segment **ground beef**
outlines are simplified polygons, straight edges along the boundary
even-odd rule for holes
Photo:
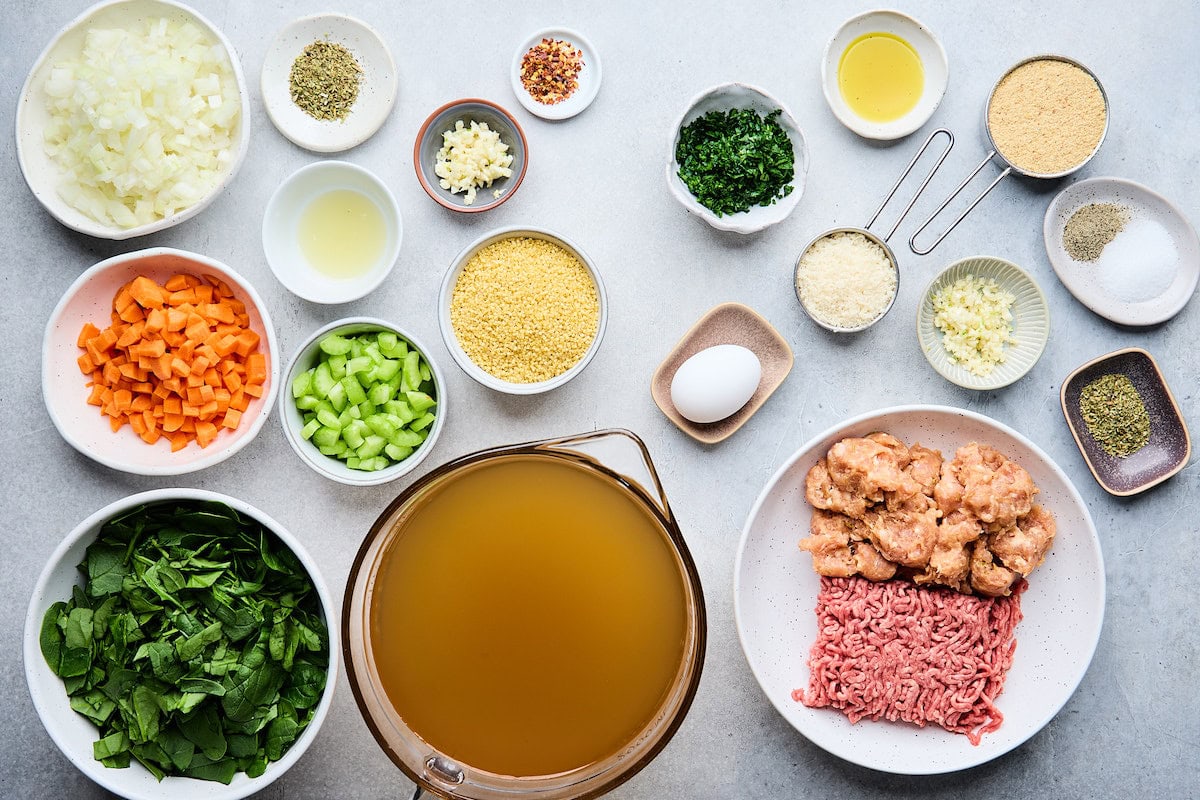
[[[1004,717],[993,703],[1002,690],[1016,645],[1013,630],[1022,617],[1019,596],[1026,586],[1023,580],[1008,597],[993,598],[964,595],[948,590],[919,587],[905,581],[872,582],[858,577],[840,578],[822,577],[817,604],[818,636],[809,656],[810,678],[808,690],[796,689],[791,696],[809,707],[832,707],[840,710],[854,723],[863,718],[907,721],[922,727],[930,722],[967,737],[976,746],[984,734],[998,729]]]

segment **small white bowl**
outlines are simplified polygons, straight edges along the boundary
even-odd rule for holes
[[[36,198],[56,220],[69,228],[97,238],[121,240],[137,237],[172,227],[194,216],[211,204],[235,176],[248,150],[251,117],[248,90],[236,51],[227,38],[209,21],[190,7],[170,0],[107,0],[89,8],[61,29],[39,56],[22,87],[16,115],[17,159],[26,182]],[[44,132],[50,117],[44,101],[43,86],[55,64],[81,51],[87,30],[98,27],[121,27],[149,17],[165,17],[172,20],[191,22],[202,30],[227,53],[238,88],[240,109],[233,152],[218,181],[204,197],[184,210],[147,224],[126,228],[104,224],[76,209],[60,197],[58,187],[63,179],[63,170],[46,154]]]
[[[923,353],[932,367],[947,380],[963,388],[978,390],[994,390],[1010,385],[1025,375],[1041,357],[1049,338],[1050,318],[1046,298],[1033,278],[1014,264],[999,258],[976,256],[962,259],[950,265],[931,281],[925,291],[917,312],[917,336]],[[995,366],[991,373],[985,376],[975,375],[959,364],[951,360],[942,343],[942,334],[933,323],[932,296],[936,291],[968,275],[984,280],[991,279],[1015,297],[1011,310],[1014,342],[1004,348],[1005,361]]]
[[[135,494],[109,504],[84,520],[57,546],[37,581],[27,611],[23,636],[23,656],[27,684],[38,716],[56,745],[71,763],[95,783],[129,800],[238,800],[265,789],[295,764],[315,740],[332,703],[340,656],[339,627],[332,596],[315,562],[296,537],[269,516],[248,503],[223,494],[191,488],[165,488]],[[264,774],[255,779],[239,772],[229,785],[184,777],[166,777],[160,782],[136,760],[127,769],[109,769],[93,758],[93,744],[98,738],[98,730],[92,722],[72,709],[61,679],[48,667],[40,647],[40,629],[46,610],[55,602],[69,600],[73,587],[84,583],[77,567],[83,560],[86,548],[95,540],[105,522],[141,505],[176,501],[220,502],[263,525],[297,556],[315,587],[322,608],[329,637],[329,662],[324,693],[308,726],[279,761],[270,762]]]
[[[279,414],[286,439],[301,460],[316,472],[333,481],[352,486],[373,486],[389,482],[410,473],[428,456],[441,434],[446,418],[446,382],[428,347],[407,332],[384,320],[370,317],[351,317],[332,322],[315,331],[300,346],[291,361],[286,374],[285,389],[279,393]],[[425,440],[409,457],[382,470],[368,472],[349,468],[344,461],[324,454],[310,441],[300,435],[304,422],[292,396],[291,385],[297,375],[315,366],[319,360],[319,341],[330,333],[348,335],[374,331],[391,331],[406,341],[421,354],[431,371],[435,388],[435,419]]]
[[[277,34],[266,55],[261,74],[261,91],[268,116],[280,133],[297,145],[311,151],[326,153],[343,151],[359,145],[379,130],[392,110],[398,89],[397,71],[389,50],[380,35],[365,22],[340,14],[322,14],[300,18],[290,23]],[[317,120],[293,103],[290,92],[290,76],[292,65],[308,45],[319,40],[340,44],[350,51],[362,70],[358,96],[348,115],[343,120]]]
[[[230,267],[206,256],[169,248],[153,248],[111,257],[91,267],[72,283],[52,312],[46,326],[42,349],[42,391],[49,417],[64,439],[79,452],[110,468],[138,475],[161,476],[189,473],[215,465],[235,454],[253,440],[269,416],[279,384],[278,344],[266,305],[251,285]],[[147,444],[127,426],[113,433],[107,417],[87,402],[89,378],[81,373],[76,361],[84,351],[77,346],[77,336],[87,321],[102,329],[109,325],[113,299],[120,288],[141,274],[161,283],[180,272],[218,277],[232,287],[237,298],[245,303],[251,328],[260,334],[259,351],[266,355],[268,376],[263,397],[252,399],[236,431],[222,430],[211,445],[203,449],[193,442],[179,452],[172,452],[165,438],[154,445]]]
[[[909,15],[894,10],[877,10],[863,13],[847,20],[827,43],[821,63],[822,87],[829,107],[840,122],[862,137],[877,140],[895,140],[911,134],[929,120],[939,105],[948,85],[948,60],[942,44],[929,28]],[[901,118],[885,123],[869,121],[857,115],[845,102],[838,84],[839,65],[847,48],[856,38],[871,33],[889,33],[901,38],[915,49],[921,61],[924,74],[924,86],[922,94],[915,107]]]
[[[1200,243],[1195,230],[1181,211],[1166,198],[1136,182],[1116,177],[1098,177],[1079,181],[1063,189],[1049,204],[1043,222],[1045,248],[1052,267],[1061,282],[1075,298],[1097,314],[1118,324],[1132,326],[1147,326],[1162,323],[1178,314],[1192,298],[1200,278]],[[1177,266],[1174,278],[1157,296],[1140,302],[1129,302],[1110,293],[1098,279],[1098,262],[1082,262],[1072,259],[1063,246],[1063,233],[1066,223],[1080,207],[1093,203],[1110,203],[1127,207],[1132,218],[1144,218],[1156,221],[1168,232],[1176,251]]]
[[[593,101],[598,93],[602,78],[601,63],[598,52],[592,44],[579,32],[566,28],[546,28],[530,35],[516,50],[512,64],[510,78],[513,91],[521,105],[532,114],[547,120],[560,120],[570,118],[584,111]],[[536,45],[546,38],[568,42],[582,54],[583,65],[577,77],[578,87],[567,99],[555,104],[544,104],[534,99],[525,88],[521,79],[521,66],[525,55]]]
[[[439,325],[445,345],[460,368],[470,377],[482,385],[503,393],[518,395],[538,394],[561,386],[582,372],[598,351],[606,329],[608,310],[608,302],[603,280],[593,261],[574,243],[562,236],[543,229],[523,226],[510,226],[486,233],[461,251],[445,274],[441,286],[438,303]],[[451,304],[455,285],[465,266],[478,251],[495,242],[516,237],[528,237],[546,240],[563,248],[575,256],[588,271],[595,285],[599,304],[599,317],[594,337],[588,349],[576,364],[566,371],[548,380],[531,383],[514,383],[496,377],[475,364],[459,343],[451,321]]]
[[[264,251],[271,270],[282,284],[295,295],[315,303],[338,304],[360,299],[379,286],[392,270],[400,252],[403,230],[401,215],[395,197],[387,186],[369,170],[348,162],[331,160],[312,163],[296,171],[276,189],[268,203],[263,219],[262,234]],[[301,247],[299,227],[303,213],[311,202],[324,193],[340,189],[354,190],[368,197],[380,211],[387,230],[383,251],[373,267],[359,276],[338,278],[323,274],[310,264]]]
[[[677,119],[672,128],[666,170],[667,183],[672,196],[688,211],[698,216],[711,226],[720,230],[746,234],[756,232],[782,221],[795,209],[804,190],[808,166],[807,149],[804,136],[795,118],[784,104],[762,89],[742,83],[725,83],[704,91],[692,99],[684,113]],[[733,109],[750,109],[764,115],[779,109],[783,111],[776,121],[787,132],[793,148],[795,167],[791,193],[768,206],[756,206],[746,211],[720,217],[698,202],[678,175],[680,167],[675,155],[682,129],[699,117],[711,111],[727,111]]]

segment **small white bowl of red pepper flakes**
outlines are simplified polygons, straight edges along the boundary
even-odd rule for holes
[[[534,115],[551,120],[559,120],[573,117],[587,108],[595,98],[599,90],[602,75],[601,64],[597,51],[586,38],[576,31],[564,28],[546,28],[531,35],[516,49],[511,71],[511,82],[514,93],[524,108]]]

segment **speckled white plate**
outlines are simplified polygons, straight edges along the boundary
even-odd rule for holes
[[[598,51],[581,33],[567,28],[547,28],[533,33],[522,42],[515,52],[510,72],[510,79],[513,92],[523,107],[532,114],[547,120],[563,120],[579,114],[591,104],[599,92],[602,78],[602,68]],[[578,87],[569,97],[561,102],[549,105],[538,102],[523,86],[520,75],[522,62],[526,53],[545,38],[566,41],[582,54],[583,66],[577,77]]]
[[[1009,385],[1024,376],[1040,358],[1049,337],[1050,324],[1048,304],[1040,288],[1030,276],[1014,264],[999,258],[979,256],[966,258],[953,263],[934,279],[926,289],[917,313],[917,335],[923,353],[933,368],[949,381],[964,388],[980,390],[993,390]],[[982,279],[991,279],[1014,296],[1015,301],[1012,307],[1014,343],[1005,346],[1005,361],[999,364],[987,376],[978,376],[951,360],[942,344],[942,333],[933,324],[932,295],[943,287],[969,275]]]
[[[735,620],[746,660],[770,702],[793,727],[827,752],[862,766],[896,774],[938,774],[969,768],[1001,756],[1029,739],[1051,720],[1073,694],[1091,662],[1101,632],[1105,603],[1105,571],[1096,530],[1083,500],[1064,472],[1038,447],[1015,430],[985,416],[961,409],[937,406],[903,406],[878,410],[846,421],[818,435],[787,460],[769,480],[749,514],[738,549],[734,577]],[[1017,648],[1005,687],[995,704],[1005,717],[1000,729],[984,735],[979,746],[972,746],[965,735],[950,733],[936,726],[919,728],[909,724],[864,720],[852,725],[839,710],[809,708],[791,699],[791,691],[809,686],[807,658],[817,633],[814,609],[820,583],[808,556],[796,544],[808,531],[812,512],[804,497],[803,481],[807,472],[836,440],[878,430],[887,431],[907,443],[918,441],[951,456],[956,448],[973,440],[991,444],[1029,471],[1041,491],[1037,499],[1055,514],[1059,532],[1046,562],[1031,575],[1028,589],[1022,596],[1023,621],[1016,628]]]
[[[1110,177],[1098,177],[1077,182],[1064,189],[1049,204],[1044,218],[1043,231],[1047,255],[1058,278],[1073,296],[1096,314],[1119,324],[1134,326],[1155,325],[1170,319],[1183,309],[1192,297],[1200,280],[1200,242],[1194,229],[1178,208],[1165,198],[1144,186],[1129,180]],[[1140,302],[1128,302],[1109,293],[1097,278],[1097,262],[1078,262],[1069,256],[1063,246],[1063,229],[1070,218],[1080,207],[1093,203],[1112,203],[1130,208],[1132,218],[1146,217],[1164,226],[1174,243],[1178,259],[1178,265],[1173,282],[1156,297]]]
[[[398,87],[397,70],[387,47],[380,35],[366,23],[341,14],[322,14],[297,19],[281,30],[272,43],[264,60],[261,77],[263,99],[269,117],[280,133],[299,146],[312,151],[326,153],[348,150],[370,138],[383,124],[393,107]],[[289,77],[293,63],[306,47],[319,39],[344,45],[363,69],[357,100],[344,120],[317,120],[302,110],[290,98]]]

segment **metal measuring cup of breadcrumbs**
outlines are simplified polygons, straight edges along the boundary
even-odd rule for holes
[[[823,232],[814,238],[802,249],[795,266],[793,286],[802,309],[819,326],[834,333],[852,333],[867,329],[884,317],[894,304],[899,288],[899,261],[888,243],[949,153],[954,143],[953,133],[946,129],[935,129],[902,172],[864,227],[840,227]],[[870,230],[924,154],[939,137],[945,137],[945,146],[890,230],[881,237]]]
[[[1005,72],[993,87],[984,110],[984,126],[991,149],[983,160],[909,238],[909,247],[917,255],[926,255],[933,251],[1010,172],[1036,179],[1055,179],[1071,175],[1087,164],[1099,150],[1109,127],[1109,101],[1102,84],[1091,70],[1076,60],[1061,55],[1045,54],[1024,59]],[[915,241],[994,158],[1005,168],[927,248],[919,248]]]

